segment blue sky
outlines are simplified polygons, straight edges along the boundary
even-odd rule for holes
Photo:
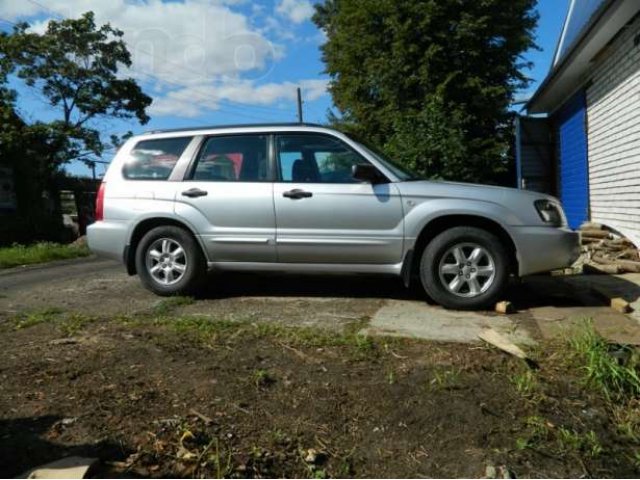
[[[88,10],[95,10],[97,23],[110,22],[125,32],[125,39],[133,56],[133,67],[127,74],[137,79],[147,94],[155,99],[150,111],[151,120],[145,127],[132,122],[101,120],[95,124],[105,133],[138,132],[154,129],[203,125],[273,121],[296,121],[296,86],[302,86],[305,121],[322,123],[331,104],[319,49],[324,37],[310,20],[313,9],[311,0],[109,0],[0,0],[0,28],[9,31],[15,21],[28,20],[35,30],[42,31],[49,19],[75,17]],[[531,93],[547,72],[570,0],[539,0],[540,22],[535,36],[542,51],[528,51],[525,57],[535,63],[529,75],[536,81],[524,95]],[[19,92],[18,110],[27,120],[50,119],[56,114],[39,96],[14,83]],[[68,167],[73,174],[88,175],[90,171],[79,162]],[[104,169],[98,166],[98,175]]]

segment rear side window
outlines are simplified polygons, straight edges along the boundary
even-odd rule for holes
[[[123,174],[124,178],[132,180],[167,180],[180,157],[193,137],[179,137],[173,138],[146,140],[137,143],[125,163],[123,169]]]
[[[246,134],[248,135],[219,136],[211,137],[206,140],[197,158],[196,163],[191,175],[191,180],[202,181],[247,182],[257,182],[269,180],[268,159],[268,135]]]

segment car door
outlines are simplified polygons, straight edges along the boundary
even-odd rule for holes
[[[395,264],[401,262],[403,243],[403,217],[401,200],[399,192],[393,183],[362,183],[352,178],[352,169],[355,164],[370,163],[360,154],[340,139],[327,134],[311,133],[288,133],[275,135],[275,154],[278,179],[274,185],[274,201],[276,216],[276,241],[278,262],[294,263]]]
[[[205,138],[176,196],[176,213],[194,225],[206,248],[210,261],[219,262],[275,262],[275,215],[272,197],[273,187],[269,157],[269,134],[236,134],[232,135],[216,135]]]

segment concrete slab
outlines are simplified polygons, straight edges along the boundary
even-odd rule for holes
[[[609,310],[596,313],[593,318],[594,327],[599,334],[606,339],[612,342],[620,344],[636,345],[640,345],[640,325],[637,320],[626,315],[617,312],[613,310]]]
[[[640,274],[625,274],[621,275],[579,275],[563,277],[563,281],[575,288],[584,290],[589,289],[594,290],[604,297],[609,298],[620,297],[629,302],[632,309],[630,316],[640,322]]]
[[[397,336],[447,342],[472,343],[481,342],[477,335],[485,328],[493,328],[516,344],[535,344],[531,334],[510,318],[506,316],[495,316],[474,312],[450,311],[418,301],[391,300],[378,310],[371,320],[370,325],[361,332],[367,334]]]
[[[556,307],[544,306],[546,307],[533,308],[529,311],[530,315],[536,322],[543,339],[569,338],[583,329],[586,321],[591,320],[605,312],[611,312],[610,307]]]
[[[585,320],[591,320],[595,328],[604,338],[616,343],[638,345],[640,340],[640,304],[639,298],[640,286],[640,274],[615,276],[603,275],[581,275],[562,277],[555,277],[556,281],[562,278],[562,282],[573,289],[573,297],[585,299],[593,291],[597,291],[602,299],[617,297],[623,298],[639,307],[630,316],[617,312],[606,305],[594,303],[584,306],[539,306],[530,308],[528,313],[536,322],[543,338],[551,339],[561,337],[569,338],[584,327]]]

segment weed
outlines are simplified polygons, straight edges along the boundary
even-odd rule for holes
[[[195,301],[193,297],[179,296],[173,296],[163,299],[156,303],[153,309],[153,313],[157,315],[165,315],[171,312],[178,307],[190,305],[194,303]]]
[[[537,449],[546,442],[549,438],[551,430],[551,424],[543,418],[538,416],[530,416],[525,419],[526,433],[525,437],[520,437],[516,439],[516,447],[518,450],[522,450],[530,448]]]
[[[611,354],[611,346],[594,330],[592,322],[587,321],[582,332],[569,343],[583,364],[583,369],[587,383],[596,387],[609,400],[619,400],[627,397],[631,398],[640,395],[640,378],[638,374],[639,363],[637,354],[633,352],[629,355],[626,362],[622,362]]]
[[[232,465],[232,453],[230,448],[225,456],[221,450],[218,438],[214,438],[216,439],[211,443],[215,443],[215,450],[213,455],[209,456],[209,461],[211,461],[215,464],[216,470],[216,478],[222,479],[223,478],[227,478],[233,470]],[[211,447],[207,447],[207,451],[208,449]]]
[[[269,373],[269,372],[263,369],[256,369],[252,374],[252,381],[257,388],[265,388],[269,386],[275,382],[275,380]]]
[[[313,472],[313,478],[318,479],[324,479],[329,478],[329,477],[325,469],[314,469]]]
[[[456,388],[459,382],[460,374],[460,370],[454,369],[447,370],[437,371],[436,370],[434,378],[431,380],[430,384],[440,389],[451,389]]]
[[[575,431],[561,427],[558,430],[558,434],[557,438],[561,452],[580,452],[592,458],[596,458],[602,453],[603,449],[593,429],[585,434],[581,434]]]
[[[63,334],[67,336],[72,336],[76,334],[81,330],[88,324],[94,321],[94,318],[78,314],[72,314],[66,318],[60,323],[59,327]]]
[[[279,444],[283,444],[287,442],[288,441],[288,437],[287,436],[283,431],[279,429],[276,429],[271,432],[272,439],[274,443]]]
[[[387,381],[389,385],[392,385],[396,383],[395,374],[396,373],[392,370],[389,370],[387,374]]]
[[[54,321],[64,312],[62,310],[55,308],[49,308],[42,310],[24,314],[19,314],[14,317],[15,329],[18,330],[31,327],[43,323]]]
[[[640,400],[636,399],[633,399],[626,403],[611,405],[612,418],[616,426],[617,432],[624,438],[633,442],[640,442]]]
[[[530,396],[537,390],[538,386],[538,381],[536,375],[530,370],[526,370],[525,372],[519,373],[514,374],[510,379],[516,390],[520,395],[526,396]]]
[[[355,347],[358,354],[363,357],[367,356],[375,350],[375,344],[373,340],[370,336],[359,334],[358,333],[352,336],[346,336],[346,344],[352,343]]]
[[[197,339],[205,342],[209,342],[224,334],[236,331],[243,327],[242,323],[229,320],[218,319],[202,316],[179,316],[177,317],[158,317],[153,320],[155,324],[160,325],[167,326],[175,332],[183,334],[193,334]]]

